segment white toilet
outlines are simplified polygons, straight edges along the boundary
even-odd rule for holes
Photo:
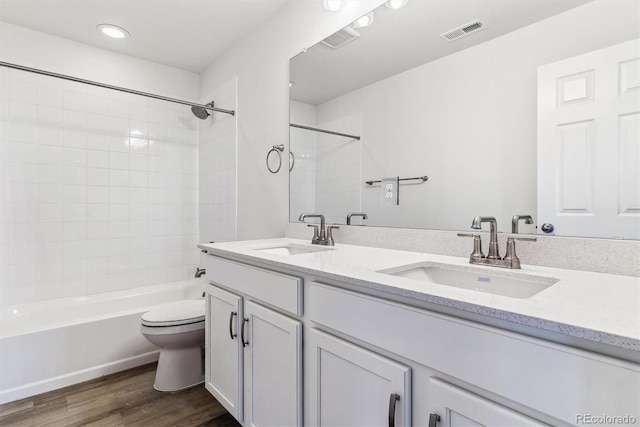
[[[143,314],[141,320],[141,332],[150,342],[161,347],[154,386],[157,391],[175,391],[199,384],[204,381],[204,372],[203,349],[205,341],[205,299],[200,299],[175,302]]]

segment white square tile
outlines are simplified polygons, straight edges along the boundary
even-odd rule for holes
[[[149,208],[147,204],[131,204],[130,207],[130,219],[133,221],[144,221],[149,219]],[[146,223],[144,227],[146,230]]]
[[[105,221],[109,220],[109,211],[108,204],[103,204],[98,203],[94,204],[87,204],[87,221]]]
[[[148,138],[149,134],[149,126],[147,122],[130,121],[130,136],[136,138]]]
[[[54,242],[38,242],[36,246],[36,256],[37,262],[43,262],[62,261],[63,255],[62,242],[56,241]]]
[[[116,169],[129,170],[130,162],[130,156],[128,153],[120,152],[109,152],[109,169]]]
[[[87,203],[92,204],[96,203],[97,204],[105,204],[109,202],[108,191],[108,186],[99,186],[87,185]]]
[[[87,250],[89,257],[93,257],[100,258],[108,257],[109,253],[109,241],[106,239],[97,239],[93,240],[87,240]],[[90,275],[91,274],[95,273],[90,271]]]
[[[87,168],[87,184],[90,186],[108,186],[109,182],[109,170],[100,168],[93,168],[89,167],[91,168]]]
[[[91,150],[87,150],[87,166],[93,168],[109,168],[109,153],[105,151]]]
[[[87,227],[86,222],[63,222],[64,234],[64,241],[86,241],[87,237]]]
[[[130,169],[137,171],[149,171],[149,156],[143,155],[138,155],[130,154]]]
[[[85,167],[63,166],[62,169],[62,180],[63,184],[74,185],[86,185],[87,172]]]
[[[109,221],[129,221],[130,217],[130,209],[128,204],[109,204]]]
[[[109,187],[109,203],[114,204],[128,204],[130,199],[130,189],[127,187]]]
[[[64,109],[63,112],[63,121],[65,128],[77,129],[86,130],[87,126],[87,114],[84,112]]]
[[[62,166],[58,165],[37,165],[37,180],[38,184],[62,184],[63,180],[63,173]]]
[[[128,239],[130,236],[130,224],[128,220],[126,221],[109,221],[109,239]]]
[[[63,92],[62,88],[58,87],[44,86],[38,86],[37,93],[37,101],[38,105],[45,106],[60,108],[63,106]]]
[[[144,221],[131,221],[131,225],[130,234],[132,238],[141,238],[148,237],[148,225],[147,227],[148,222],[146,220]]]
[[[62,165],[62,148],[49,145],[38,145],[36,159],[38,163],[48,165]]]
[[[63,112],[62,108],[44,106],[40,105],[37,108],[37,116],[38,124],[42,125],[46,124],[54,126],[63,126]]]
[[[132,254],[147,254],[149,251],[149,239],[146,237],[142,237],[138,238],[131,238],[130,242],[131,246],[130,246]]]
[[[69,262],[87,259],[87,245],[86,240],[76,240],[74,241],[65,241],[63,244],[63,260],[65,261],[65,265]]]
[[[13,81],[10,85],[10,95],[9,100],[14,101],[35,104],[38,102],[37,95],[37,85],[32,83],[26,83]]]
[[[62,222],[63,218],[63,213],[62,204],[58,203],[38,203],[36,206],[36,222]]]
[[[133,154],[144,155],[148,155],[149,151],[149,141],[144,138],[130,137],[130,153]]]
[[[64,90],[63,95],[64,109],[85,112],[87,111],[87,95],[84,93],[78,92],[71,90]]]
[[[37,127],[35,124],[21,123],[15,123],[11,122],[9,126],[9,140],[13,142],[19,143],[23,143],[34,144],[37,142]]]
[[[146,188],[130,188],[130,204],[148,204],[149,198],[149,190]]]
[[[149,176],[148,172],[144,171],[140,171],[132,170],[130,173],[130,186],[133,188],[147,188],[149,184]]]
[[[109,169],[109,185],[113,187],[129,187],[129,170],[119,170]]]
[[[129,103],[126,101],[115,99],[109,99],[109,115],[114,118],[129,119]]]
[[[149,108],[147,105],[135,104],[131,104],[130,107],[129,116],[130,120],[135,121],[149,123]]]
[[[56,127],[40,125],[37,128],[37,145],[59,146],[63,146],[63,129],[59,127]]]
[[[63,222],[78,222],[87,220],[87,211],[86,204],[63,204]],[[70,240],[79,240],[75,234]],[[66,228],[67,224],[65,224],[65,240],[67,237],[67,232]]]
[[[128,153],[129,151],[129,136],[118,136],[110,135],[109,138],[109,151],[114,151]]]
[[[80,148],[86,148],[87,144],[87,132],[83,130],[69,129],[65,128],[63,132],[63,144],[65,147]]]
[[[130,241],[127,237],[122,239],[109,239],[109,255],[113,256],[130,255]]]
[[[63,195],[62,202],[66,204],[85,204],[87,201],[87,187],[83,185],[63,185]]]
[[[86,111],[89,113],[96,114],[104,116],[108,116],[109,112],[109,99],[98,95],[88,94],[86,100]]]
[[[88,221],[87,224],[87,238],[91,240],[92,239],[98,239],[96,240],[104,239],[108,239],[108,222],[104,221]]]
[[[86,150],[82,149],[70,148],[63,148],[63,165],[70,166],[87,166],[87,154]]]
[[[128,136],[130,131],[129,124],[129,120],[125,118],[111,117],[109,119],[109,133],[116,135]]]
[[[92,131],[99,132],[103,132],[105,133],[109,131],[109,120],[108,116],[97,114],[87,113],[87,130]]]

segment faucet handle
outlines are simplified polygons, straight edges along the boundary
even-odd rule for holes
[[[314,229],[313,241],[318,241],[319,239],[319,229],[318,225],[308,224],[307,223],[307,227],[313,227]]]
[[[341,227],[332,225],[327,227],[327,234],[326,238],[327,242],[327,245],[332,246],[335,244],[332,234],[332,232],[334,229],[338,229]]]
[[[470,256],[470,260],[476,259],[485,258],[485,256],[482,250],[482,246],[481,237],[479,234],[465,233],[458,233],[457,235],[460,237],[473,237],[474,241],[473,251]]]

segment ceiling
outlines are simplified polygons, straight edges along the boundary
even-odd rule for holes
[[[336,49],[331,48],[319,42],[290,61],[290,77],[294,84],[290,91],[291,99],[314,105],[318,105],[343,94],[380,80],[484,42],[587,3],[592,0],[410,0],[404,8],[394,10],[381,6],[373,12],[374,20],[372,26],[356,29],[360,37]],[[441,34],[479,19],[488,27],[457,40],[448,42],[440,38]]]
[[[218,58],[245,34],[274,15],[288,0],[0,0],[0,20],[37,31],[182,69],[199,73]],[[114,24],[126,29],[132,36],[121,40],[108,38],[97,31],[96,26],[102,23]]]

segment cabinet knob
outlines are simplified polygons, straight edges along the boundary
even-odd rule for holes
[[[231,340],[233,340],[236,336],[237,338],[237,333],[233,333],[233,319],[237,314],[237,312],[233,312],[233,310],[230,314],[229,323],[229,332]]]
[[[400,396],[399,395],[395,393],[391,393],[389,401],[389,414],[388,423],[389,427],[395,427],[395,421],[396,403],[400,400]]]
[[[241,339],[243,347],[246,347],[249,343],[249,342],[245,340],[245,326],[249,321],[248,317],[243,319],[243,324],[241,330]]]
[[[431,427],[436,427],[437,424],[440,420],[441,419],[439,415],[435,413],[431,413],[429,417],[429,422],[428,426]]]

